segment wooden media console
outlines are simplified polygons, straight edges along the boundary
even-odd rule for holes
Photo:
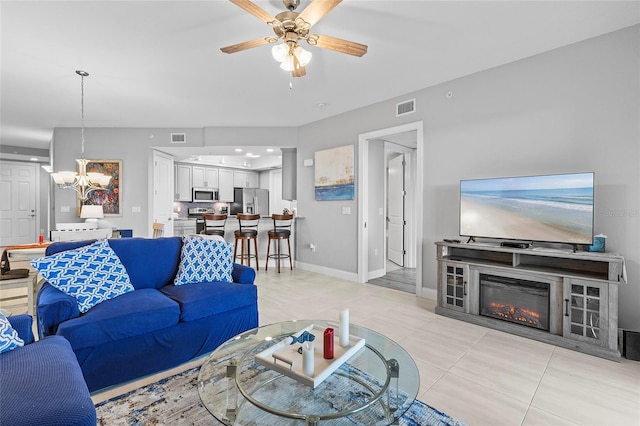
[[[618,285],[626,283],[624,273],[624,258],[620,255],[605,253],[577,252],[541,247],[521,249],[501,246],[497,243],[460,243],[436,242],[438,269],[437,291],[438,295],[436,313],[442,315],[586,353],[608,359],[619,361],[618,338]],[[531,311],[530,306],[516,306],[528,300],[536,300],[535,304],[543,303],[544,329],[528,326],[539,314]],[[489,293],[483,290],[485,283],[497,282]],[[505,287],[504,295],[498,295],[500,286]],[[495,311],[492,315],[486,311],[492,305]],[[496,300],[490,302],[485,299],[491,294]],[[511,296],[515,302],[510,305],[507,301]]]

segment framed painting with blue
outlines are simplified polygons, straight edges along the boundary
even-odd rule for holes
[[[351,200],[355,198],[354,152],[354,145],[339,147],[315,152],[315,200],[320,201],[343,200]]]
[[[88,195],[88,200],[81,204],[94,205],[103,205],[104,216],[122,216],[122,194],[120,189],[122,181],[122,160],[89,160],[86,169],[87,173],[98,172],[111,176],[111,179],[106,190],[91,191]],[[80,200],[78,200],[78,215],[80,211]]]

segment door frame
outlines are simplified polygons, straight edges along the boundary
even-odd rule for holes
[[[153,235],[153,220],[156,216],[155,203],[154,197],[155,191],[164,190],[168,190],[165,188],[155,188],[155,162],[156,158],[162,158],[171,161],[172,165],[170,172],[171,174],[171,181],[175,186],[175,172],[173,167],[174,163],[174,159],[173,156],[152,148],[150,157],[149,176],[149,181],[151,189],[149,192],[149,198],[148,203],[149,207],[148,212],[149,212],[147,228],[148,228],[148,236]],[[173,227],[172,216],[169,216],[170,225],[170,229],[165,228],[165,236],[173,236]],[[172,194],[175,192],[174,188],[169,188]],[[173,206],[171,206],[171,210],[173,210]]]
[[[369,186],[367,177],[369,172],[369,144],[370,140],[383,139],[391,135],[412,131],[416,131],[417,144],[416,153],[416,181],[414,187],[414,196],[413,215],[415,226],[416,282],[416,296],[422,296],[422,271],[423,211],[423,166],[424,160],[423,155],[424,145],[423,120],[401,125],[359,134],[358,139],[358,166],[357,170],[358,182],[358,266],[357,270],[358,282],[364,283],[368,281],[368,251],[369,231],[368,227],[369,219],[368,205],[369,193]]]

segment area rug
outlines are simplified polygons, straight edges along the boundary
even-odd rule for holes
[[[172,425],[210,425],[218,423],[202,404],[198,392],[198,375],[200,367],[196,367],[114,398],[103,402],[96,405],[98,425],[105,426],[121,425],[136,426],[152,425],[157,426]],[[402,426],[465,426],[463,423],[419,401],[415,401],[398,423]]]

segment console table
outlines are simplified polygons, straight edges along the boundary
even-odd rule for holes
[[[436,242],[438,269],[437,291],[438,295],[436,313],[442,315],[586,353],[619,362],[618,339],[618,285],[626,283],[623,256],[606,253],[576,252],[541,247],[524,249],[503,247],[496,243],[460,243]],[[504,320],[486,315],[484,305],[481,306],[481,283],[492,280],[515,282],[515,288],[521,281],[527,294],[526,284],[532,282],[547,289],[548,307],[547,320],[543,329],[527,326],[512,320]]]

